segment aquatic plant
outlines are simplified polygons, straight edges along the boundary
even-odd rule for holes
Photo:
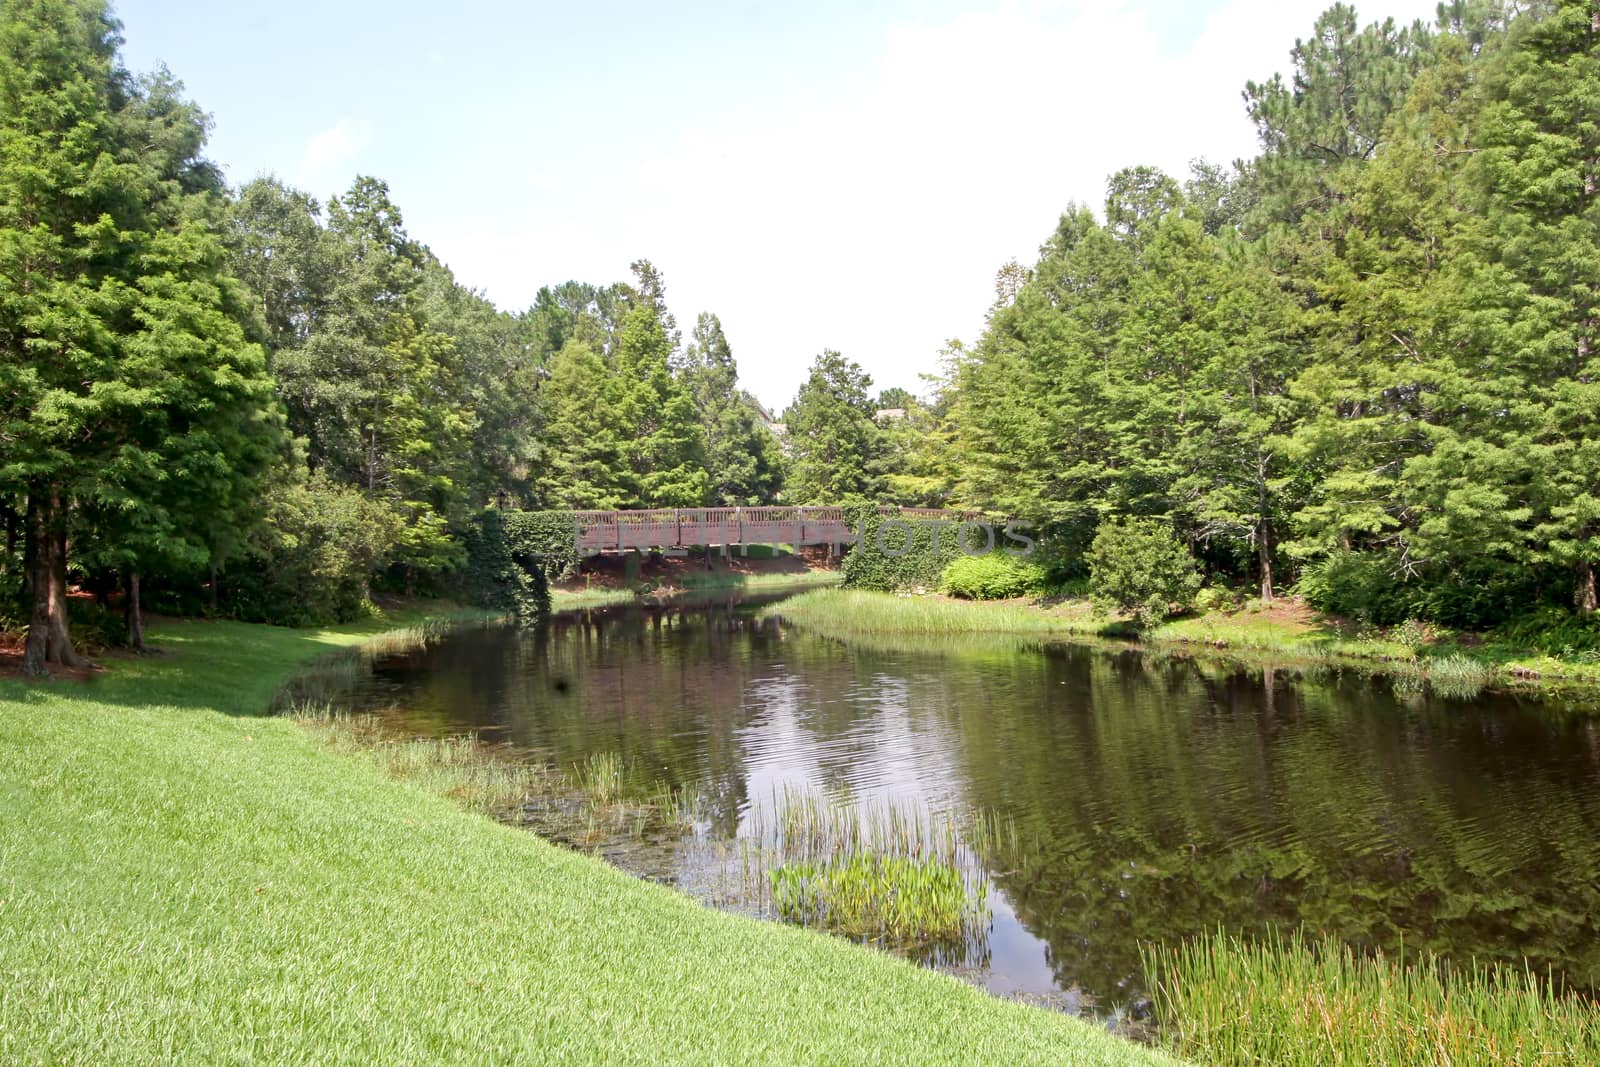
[[[779,618],[790,623],[838,637],[853,637],[865,634],[931,634],[1093,632],[1105,624],[1088,618],[1086,608],[1073,616],[1020,604],[947,600],[928,597],[901,596],[845,589],[812,590],[762,609],[762,618]]]
[[[889,799],[857,803],[847,792],[834,797],[793,784],[774,791],[771,803],[752,811],[740,849],[741,885],[747,903],[765,904],[776,917],[850,936],[905,945],[980,937],[989,921],[987,878],[975,854],[965,844],[953,819],[911,803]]]
[[[613,752],[592,753],[584,761],[575,765],[572,775],[572,779],[577,788],[598,806],[609,806],[614,804],[622,797],[627,776],[624,761],[618,753]]]
[[[1153,982],[1155,1004],[1175,1050],[1184,1057],[1216,1065],[1410,1065],[1600,1063],[1600,1011],[1592,1001],[1560,991],[1545,977],[1524,968],[1504,965],[1453,967],[1425,952],[1410,959],[1356,951],[1331,936],[1313,940],[1294,933],[1248,942],[1218,932],[1171,946],[1147,946],[1142,950],[1144,969]]]
[[[508,746],[488,744],[472,734],[441,738],[402,737],[380,715],[351,714],[325,703],[307,702],[290,709],[288,716],[337,750],[370,759],[388,774],[448,798],[469,809],[492,814],[507,810],[531,796],[551,789],[551,775],[547,768],[521,760]]]
[[[1476,696],[1494,680],[1494,669],[1489,665],[1466,655],[1458,653],[1427,661],[1427,680],[1430,688],[1439,695],[1460,699],[1470,699]]]
[[[914,858],[853,853],[825,861],[787,864],[769,871],[775,911],[787,920],[858,938],[903,943],[961,939],[964,934],[980,932],[988,924],[987,887],[981,881],[973,891],[957,867],[935,857]]]

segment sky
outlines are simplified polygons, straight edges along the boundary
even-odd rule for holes
[[[864,366],[878,386],[924,391],[948,339],[976,340],[994,295],[994,273],[1013,257],[1028,266],[1069,202],[1101,206],[1107,176],[1126,165],[1154,164],[1181,178],[1196,157],[1224,163],[1254,154],[1255,136],[1239,96],[1245,82],[1288,71],[1291,48],[1332,0],[1112,0],[955,3],[948,0],[809,0],[805,3],[434,2],[345,0],[236,5],[196,0],[121,0],[126,62],[135,71],[166,64],[215,121],[208,153],[236,184],[270,173],[326,201],[362,173],[385,179],[413,237],[424,242],[466,283],[509,311],[529,307],[539,287],[571,279],[602,283],[630,279],[629,263],[647,257],[664,273],[668,302],[686,335],[702,310],[720,316],[747,386],[774,411],[789,403],[817,352],[832,347]],[[1363,20],[1431,18],[1436,0],[1388,0],[1358,8]]]

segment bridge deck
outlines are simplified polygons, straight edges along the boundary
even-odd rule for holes
[[[574,512],[578,548],[591,551],[787,543],[796,546],[852,543],[856,534],[844,509],[836,507],[736,507]],[[879,514],[908,521],[932,521],[957,523],[979,519],[979,513],[954,510],[882,507]]]

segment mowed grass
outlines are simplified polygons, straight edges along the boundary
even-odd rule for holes
[[[825,935],[710,911],[677,894],[473,813],[372,763],[338,753],[289,720],[256,717],[287,673],[323,651],[358,641],[384,622],[338,630],[296,631],[227,623],[161,624],[151,635],[165,656],[117,660],[89,683],[0,681],[0,1063],[76,1063],[773,1062],[948,1062],[1126,1064],[1159,1062],[1161,1056],[1072,1019],[994,998],[954,980]]]

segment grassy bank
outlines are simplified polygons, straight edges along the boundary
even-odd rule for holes
[[[836,585],[841,577],[838,571],[826,569],[762,571],[722,569],[707,571],[681,567],[665,575],[649,575],[632,585],[568,583],[551,588],[552,607],[555,611],[600,607],[639,602],[653,602],[681,595],[744,592],[756,594],[787,589]]]
[[[819,934],[725,915],[478,815],[372,764],[333,752],[291,721],[256,717],[286,675],[315,656],[378,631],[380,622],[339,630],[295,631],[228,623],[171,623],[151,632],[163,656],[115,660],[89,683],[0,681],[0,1062],[144,1063],[174,1059],[209,1062],[803,1061],[1147,1063],[1159,1057],[1074,1020],[995,999],[953,980]]]
[[[1015,634],[1090,633],[1097,626],[1086,609],[1079,611],[1048,609],[1020,602],[972,602],[925,596],[906,596],[846,589],[813,590],[765,608],[763,614],[840,637],[870,636],[877,634],[931,636],[971,634]]]
[[[1256,601],[1238,608],[1171,620],[1137,634],[1122,620],[1096,614],[1087,600],[975,602],[936,596],[908,596],[843,589],[811,591],[767,608],[766,614],[827,635],[845,639],[1026,635],[1131,640],[1156,648],[1184,648],[1230,654],[1268,656],[1286,663],[1345,664],[1398,676],[1446,695],[1470,697],[1489,685],[1591,688],[1600,682],[1600,663],[1553,657],[1514,646],[1453,635],[1433,637],[1399,626],[1388,631],[1356,632],[1318,617],[1298,601],[1281,600],[1265,606]]]

